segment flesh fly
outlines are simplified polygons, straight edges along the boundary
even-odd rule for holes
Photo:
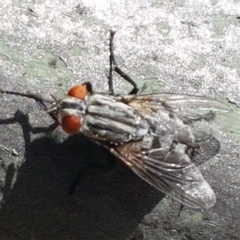
[[[214,99],[199,96],[163,93],[153,94],[137,95],[138,89],[134,81],[117,67],[113,51],[113,42],[114,32],[110,31],[110,67],[108,79],[110,93],[106,95],[94,92],[91,83],[88,82],[80,85],[73,86],[65,97],[59,100],[55,98],[52,105],[49,109],[45,104],[43,99],[33,94],[25,94],[1,90],[4,94],[15,94],[35,99],[41,103],[48,114],[49,114],[61,125],[63,130],[69,134],[82,134],[92,139],[106,148],[114,155],[120,159],[140,177],[157,189],[171,197],[183,205],[197,209],[207,209],[213,206],[216,201],[215,193],[192,160],[193,154],[198,154],[200,142],[208,140],[212,135],[209,133],[194,127],[194,123],[199,123],[205,121],[212,121],[217,113],[225,113],[232,110],[226,105]],[[113,71],[117,72],[126,80],[133,85],[133,89],[128,95],[116,96],[113,91],[112,76]]]

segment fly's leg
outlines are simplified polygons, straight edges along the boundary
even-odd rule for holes
[[[55,121],[55,122],[50,125],[51,126],[45,127],[35,127],[32,129],[32,133],[35,134],[42,133],[46,133],[53,132],[59,125],[59,123]]]
[[[113,82],[113,71],[114,67],[113,67],[115,60],[114,62],[113,44],[113,40],[115,33],[114,31],[110,31],[110,36],[109,49],[110,53],[109,58],[109,70],[108,83],[110,95],[114,95]]]
[[[110,41],[109,46],[110,54],[109,58],[110,66],[109,71],[108,82],[109,90],[111,95],[114,95],[113,82],[113,77],[112,72],[114,71],[117,73],[128,82],[133,86],[133,88],[129,94],[137,94],[139,90],[136,83],[125,73],[118,67],[115,59],[113,42],[115,34],[115,31],[110,30]]]
[[[180,217],[180,213],[181,213],[184,207],[183,203],[182,205],[181,203],[179,209],[178,213],[178,217]]]
[[[54,101],[53,100],[45,99],[41,96],[40,95],[28,92],[27,93],[23,93],[12,91],[10,91],[4,90],[0,88],[0,93],[11,95],[13,95],[29,98],[34,100],[40,104],[42,108],[46,111],[48,110],[48,108],[46,104],[47,103],[51,103],[51,105]],[[55,116],[53,114],[49,113],[48,113],[50,116],[54,121],[55,122],[57,122],[57,120]]]
[[[40,96],[36,94],[31,93],[27,92],[29,93],[21,93],[13,91],[6,91],[0,88],[0,93],[12,95],[15,95],[24,97],[33,99],[38,102],[40,103],[44,110],[47,110],[47,107],[45,103],[46,102],[49,100],[44,99]]]
[[[46,103],[51,103],[51,105],[54,101],[53,100],[45,99],[41,96],[37,94],[29,93],[31,92],[23,93],[17,92],[4,90],[0,88],[0,93],[11,95],[14,95],[29,98],[34,100],[40,104],[42,108],[46,111],[48,110]],[[53,119],[54,123],[47,127],[34,127],[36,128],[31,127],[31,131],[33,134],[46,132],[45,133],[54,131],[59,125],[59,124],[56,117],[53,114],[49,113],[48,113],[51,118]],[[18,115],[18,112],[17,111],[15,115],[16,119]]]

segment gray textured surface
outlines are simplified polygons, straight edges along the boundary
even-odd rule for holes
[[[115,43],[118,62],[123,69],[130,73],[140,86],[146,84],[148,92],[164,90],[165,91],[198,94],[227,99],[240,104],[240,5],[239,1],[212,0],[208,1],[153,1],[126,1],[89,1],[28,1],[14,0],[0,2],[0,81],[1,87],[21,91],[28,90],[43,93],[47,96],[54,94],[60,97],[71,86],[78,82],[91,81],[95,89],[106,91],[107,83],[104,71],[108,66],[108,37],[109,29],[115,28],[117,32]],[[115,165],[112,170],[93,170],[85,174],[81,180],[75,194],[71,197],[67,195],[67,190],[73,178],[87,161],[102,162],[106,165],[111,157],[108,153],[85,139],[73,137],[63,142],[63,136],[57,131],[54,138],[42,134],[32,135],[28,121],[34,126],[46,126],[52,121],[31,101],[8,96],[0,96],[0,143],[11,151],[0,151],[1,166],[0,173],[1,202],[0,223],[1,235],[6,239],[124,239],[132,234],[131,239],[239,239],[240,211],[239,130],[238,115],[234,114],[227,119],[220,119],[219,124],[229,131],[221,131],[214,125],[215,131],[222,144],[222,150],[216,157],[201,166],[202,171],[216,192],[217,198],[217,205],[204,214],[186,209],[177,217],[178,206],[165,197],[157,206],[162,196],[120,164]],[[129,90],[129,85],[117,79],[115,86],[118,92],[122,93]],[[19,109],[28,116],[15,112]],[[139,229],[132,233],[140,222]]]

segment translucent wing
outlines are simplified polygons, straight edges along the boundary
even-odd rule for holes
[[[202,129],[201,120],[212,121],[216,115],[230,112],[233,110],[227,105],[217,100],[205,97],[190,95],[167,94],[162,93],[160,94],[134,96],[124,96],[123,101],[136,110],[137,114],[146,119],[149,124],[150,128],[149,136],[147,136],[141,141],[120,146],[114,148],[114,153],[128,165],[136,174],[159,190],[165,193],[184,205],[195,208],[207,209],[214,205],[216,200],[214,192],[197,167],[192,162],[189,155],[186,152],[186,146],[194,149],[197,143],[206,141],[209,145],[215,139],[209,131]],[[220,143],[216,140],[216,147],[213,154],[210,148],[211,157],[215,155],[220,149]],[[173,147],[174,140],[179,143]],[[198,159],[196,162],[201,163]],[[195,127],[192,123],[196,123]]]
[[[186,123],[191,123],[195,121],[198,121],[203,119],[209,121],[214,119],[216,114],[222,114],[227,113],[233,110],[226,104],[220,101],[210,98],[202,96],[188,95],[184,95],[165,93],[161,93],[159,94],[145,95],[133,96],[129,95],[123,97],[123,101],[124,101],[129,105],[136,109],[140,112],[144,112],[153,115],[160,111],[167,111],[172,114],[177,116],[180,119]]]
[[[131,107],[135,109],[136,113],[146,120],[151,128],[151,132],[161,137],[161,142],[166,140],[170,143],[173,139],[186,145],[194,148],[202,142],[212,137],[212,129],[208,122],[214,120],[217,115],[232,112],[232,109],[226,104],[220,101],[210,98],[201,96],[172,94],[166,93],[162,93],[158,94],[142,95],[136,96],[130,95],[122,97],[122,100]]]
[[[174,148],[169,151],[165,148],[152,148],[151,143],[149,146],[149,139],[144,138],[142,141],[130,143],[116,147],[112,151],[115,155],[128,165],[137,175],[157,189],[168,195],[177,201],[186,206],[197,209],[207,209],[215,205],[216,199],[214,192],[199,170],[191,161],[188,155],[183,151],[185,150],[179,148],[180,144],[178,144],[176,148]]]

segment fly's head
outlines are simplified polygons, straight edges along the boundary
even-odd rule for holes
[[[84,116],[86,112],[86,100],[88,96],[88,91],[86,86],[84,85],[74,85],[69,91],[66,97],[60,100],[55,99],[55,103],[53,105],[47,112],[50,114],[55,116],[65,132],[69,134],[75,134],[79,132],[80,131]]]

